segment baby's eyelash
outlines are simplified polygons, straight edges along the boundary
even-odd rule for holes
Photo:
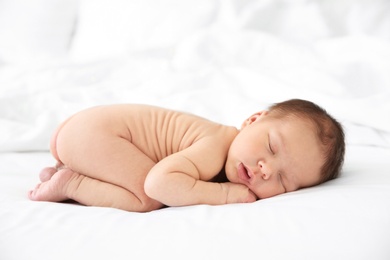
[[[269,144],[269,148],[272,154],[274,154],[273,150],[272,149],[270,142]]]
[[[268,143],[269,149],[272,154],[274,154],[274,152],[272,148],[269,135],[268,136]]]

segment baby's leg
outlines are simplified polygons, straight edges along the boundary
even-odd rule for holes
[[[139,201],[132,201],[137,198],[132,193],[125,189],[112,184],[99,181],[77,173],[67,168],[61,169],[54,173],[53,172],[54,167],[43,169],[41,175],[42,183],[37,185],[34,190],[30,191],[28,195],[31,200],[40,201],[50,201],[55,202],[70,199],[74,200],[84,205],[91,206],[111,207],[131,211],[135,209],[130,205],[136,205]],[[52,174],[51,178],[47,180],[43,180],[51,175]]]
[[[116,125],[116,120],[110,120],[111,116],[108,118],[102,111],[90,110],[73,117],[69,121],[62,125],[52,146],[52,152],[59,162],[63,163],[67,167],[80,174],[89,177],[95,181],[99,181],[128,191],[128,194],[121,191],[112,194],[123,194],[124,198],[120,201],[127,201],[128,205],[122,209],[133,211],[148,211],[162,207],[163,204],[150,198],[144,193],[144,183],[146,176],[155,163],[147,156],[127,139],[119,134],[122,124]],[[91,197],[92,196],[81,192],[77,200],[83,204],[81,196]],[[109,192],[105,192],[108,197],[113,190],[109,187]],[[101,205],[101,201],[96,201],[96,204]],[[89,202],[88,205],[94,205],[94,203]],[[105,206],[112,206],[111,202]],[[118,199],[113,195],[113,199]]]

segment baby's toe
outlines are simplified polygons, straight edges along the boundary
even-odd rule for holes
[[[28,194],[28,198],[31,200],[38,200],[37,195],[37,191],[38,191],[41,184],[37,184],[35,188],[34,189],[29,191]]]
[[[57,172],[57,169],[54,167],[47,167],[43,169],[42,169],[39,175],[41,181],[44,182],[45,182],[51,179],[53,175]]]

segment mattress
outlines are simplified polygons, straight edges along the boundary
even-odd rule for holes
[[[9,260],[32,259],[241,259],[250,258],[275,259],[390,259],[390,2],[383,0],[332,1],[200,0],[110,0],[3,0],[0,6],[0,259]],[[166,208],[146,213],[134,213],[111,208],[87,207],[71,202],[55,203],[29,201],[26,193],[39,182],[38,174],[41,168],[56,164],[49,152],[49,140],[56,126],[70,115],[84,108],[103,104],[136,103],[150,104],[192,113],[225,124],[239,127],[246,117],[273,104],[291,98],[308,99],[320,105],[341,122],[346,132],[346,157],[341,177],[323,184],[251,203],[214,206],[202,205]],[[22,11],[30,7],[28,14]]]

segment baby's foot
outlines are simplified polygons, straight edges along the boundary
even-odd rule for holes
[[[44,181],[36,186],[34,190],[33,190],[28,193],[28,197],[32,200],[37,201],[50,201],[55,202],[67,200],[68,198],[66,194],[67,187],[70,181],[79,174],[74,172],[68,168],[64,168],[57,171],[53,173],[53,169],[55,170],[55,168],[51,168],[50,167],[46,170],[44,169],[41,173],[41,180],[44,179],[44,180],[48,178],[48,180]],[[50,178],[47,177],[50,176]]]
[[[57,163],[55,167],[47,167],[42,169],[39,175],[41,182],[45,182],[51,179],[54,174],[58,171],[64,167],[64,165],[62,163],[58,162]]]

